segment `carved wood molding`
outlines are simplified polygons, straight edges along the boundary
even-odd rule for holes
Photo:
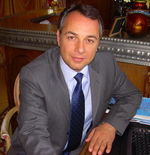
[[[29,49],[44,51],[49,48],[53,46],[57,45],[56,37],[56,33],[54,32],[38,31],[28,30],[14,29],[4,28],[0,27],[0,45],[1,45],[18,48]],[[150,42],[121,39],[105,37],[103,37],[101,41],[101,44],[100,49],[105,51],[107,50],[114,53],[115,57],[117,61],[124,62],[141,65],[148,66],[150,66]]]
[[[112,38],[104,37],[103,36],[102,41],[101,49],[106,51],[107,50],[108,50],[114,53],[115,56],[117,61],[121,62],[125,62],[135,64],[147,66],[150,66],[150,42],[141,41],[131,40],[124,39]]]
[[[8,46],[11,47],[27,49],[30,49],[44,51],[52,46],[55,46],[57,44],[56,41],[56,34],[53,32],[37,31],[27,30],[15,29],[1,28],[0,26],[0,45]]]

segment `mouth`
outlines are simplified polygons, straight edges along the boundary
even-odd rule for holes
[[[76,57],[72,57],[73,61],[76,62],[81,62],[85,59],[84,58]]]

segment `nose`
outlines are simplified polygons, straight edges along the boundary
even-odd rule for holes
[[[85,48],[84,45],[84,41],[78,40],[78,42],[76,44],[76,51],[81,54],[84,53]]]

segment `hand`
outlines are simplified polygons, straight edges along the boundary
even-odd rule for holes
[[[110,153],[112,146],[112,144],[115,138],[116,133],[116,129],[111,125],[108,123],[104,123],[100,125],[92,130],[86,140],[86,142],[89,142],[89,149],[88,147],[89,152],[92,152],[92,155],[102,155],[105,149],[106,151],[106,153]]]

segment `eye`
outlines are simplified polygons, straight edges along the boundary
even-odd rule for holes
[[[75,36],[74,36],[70,35],[72,36],[67,36],[67,39],[70,40],[74,40],[75,38]]]
[[[93,39],[87,39],[87,43],[91,44],[95,43],[95,40]]]

